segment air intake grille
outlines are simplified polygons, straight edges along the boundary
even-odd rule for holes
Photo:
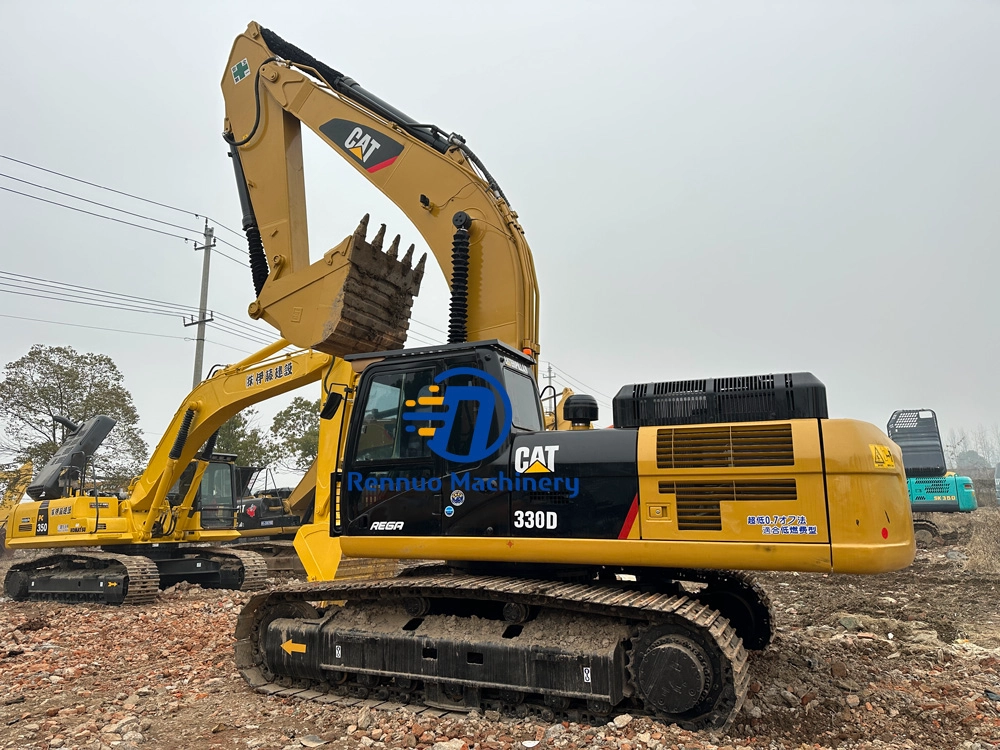
[[[915,487],[918,491],[922,491],[926,493],[947,494],[952,488],[949,480],[944,479],[940,480],[916,480]]]
[[[763,502],[768,501],[793,501],[797,499],[795,479],[778,479],[780,480],[719,482],[708,483],[659,481],[660,494],[674,494],[676,498],[676,508],[679,530],[701,530],[718,531],[722,529],[721,518],[721,503],[737,501]]]
[[[791,424],[769,424],[752,426],[714,427],[698,429],[658,429],[657,434],[657,469],[720,468],[743,468],[793,465],[794,457]]]
[[[810,372],[762,375],[624,385],[613,400],[614,427],[633,428],[643,426],[665,426],[772,421],[811,418],[828,418],[825,388]]]

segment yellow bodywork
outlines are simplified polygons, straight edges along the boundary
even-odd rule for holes
[[[344,553],[353,556],[626,566],[852,573],[877,573],[904,568],[913,561],[915,550],[909,499],[899,448],[872,424],[851,420],[795,420],[787,422],[745,423],[673,427],[644,427],[638,429],[638,496],[618,538],[455,537],[346,536],[341,542]],[[881,468],[873,462],[870,444],[890,451],[895,466]],[[754,431],[752,449],[735,458],[739,431]]]

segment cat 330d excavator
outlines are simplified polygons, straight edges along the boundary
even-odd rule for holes
[[[301,583],[254,596],[241,613],[237,627],[237,664],[250,684],[262,692],[317,698],[325,693],[398,702],[415,701],[446,709],[495,709],[523,715],[595,720],[627,709],[693,728],[725,726],[743,702],[749,681],[746,648],[765,648],[773,636],[768,600],[744,570],[874,573],[906,567],[914,557],[914,539],[900,450],[873,424],[828,418],[824,386],[806,373],[625,385],[614,400],[614,429],[544,431],[535,376],[538,340],[538,293],[531,256],[520,225],[499,186],[461,137],[413,119],[255,22],[234,44],[222,84],[226,108],[225,134],[237,177],[257,297],[248,310],[298,346],[328,350],[326,256],[309,266],[300,140],[302,122],[404,211],[427,241],[452,288],[448,344],[417,349],[360,353],[342,359],[351,368],[330,391],[335,417],[323,422],[316,483],[331,503],[330,526],[308,541],[321,554],[448,562],[414,566],[392,580]],[[579,396],[565,403],[565,417],[577,428],[594,423],[596,403]]]

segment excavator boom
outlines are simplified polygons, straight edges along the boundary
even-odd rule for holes
[[[263,248],[251,249],[257,298],[250,308],[251,317],[265,319],[296,345],[316,347],[340,356],[349,353],[326,341],[339,313],[323,295],[325,274],[333,274],[330,253],[312,265],[309,260],[301,138],[303,123],[406,214],[433,252],[453,291],[451,340],[497,339],[538,356],[538,289],[532,256],[517,218],[500,189],[461,137],[417,122],[358,86],[355,82],[253,22],[234,42],[222,87],[226,105],[226,135],[236,166],[248,236],[262,238]],[[452,260],[460,225],[467,226],[468,252]],[[377,351],[380,346],[354,350]]]

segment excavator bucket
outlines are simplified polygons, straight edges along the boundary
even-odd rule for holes
[[[397,257],[400,239],[397,235],[386,252],[382,252],[385,224],[381,227],[369,243],[366,238],[369,216],[365,215],[353,235],[302,271],[283,275],[281,265],[271,269],[271,277],[258,298],[250,307],[250,317],[262,318],[280,331],[283,337],[299,347],[315,349],[334,356],[402,348],[408,331],[410,310],[423,276],[426,255],[413,267],[412,262],[413,248],[412,244],[401,260]]]

